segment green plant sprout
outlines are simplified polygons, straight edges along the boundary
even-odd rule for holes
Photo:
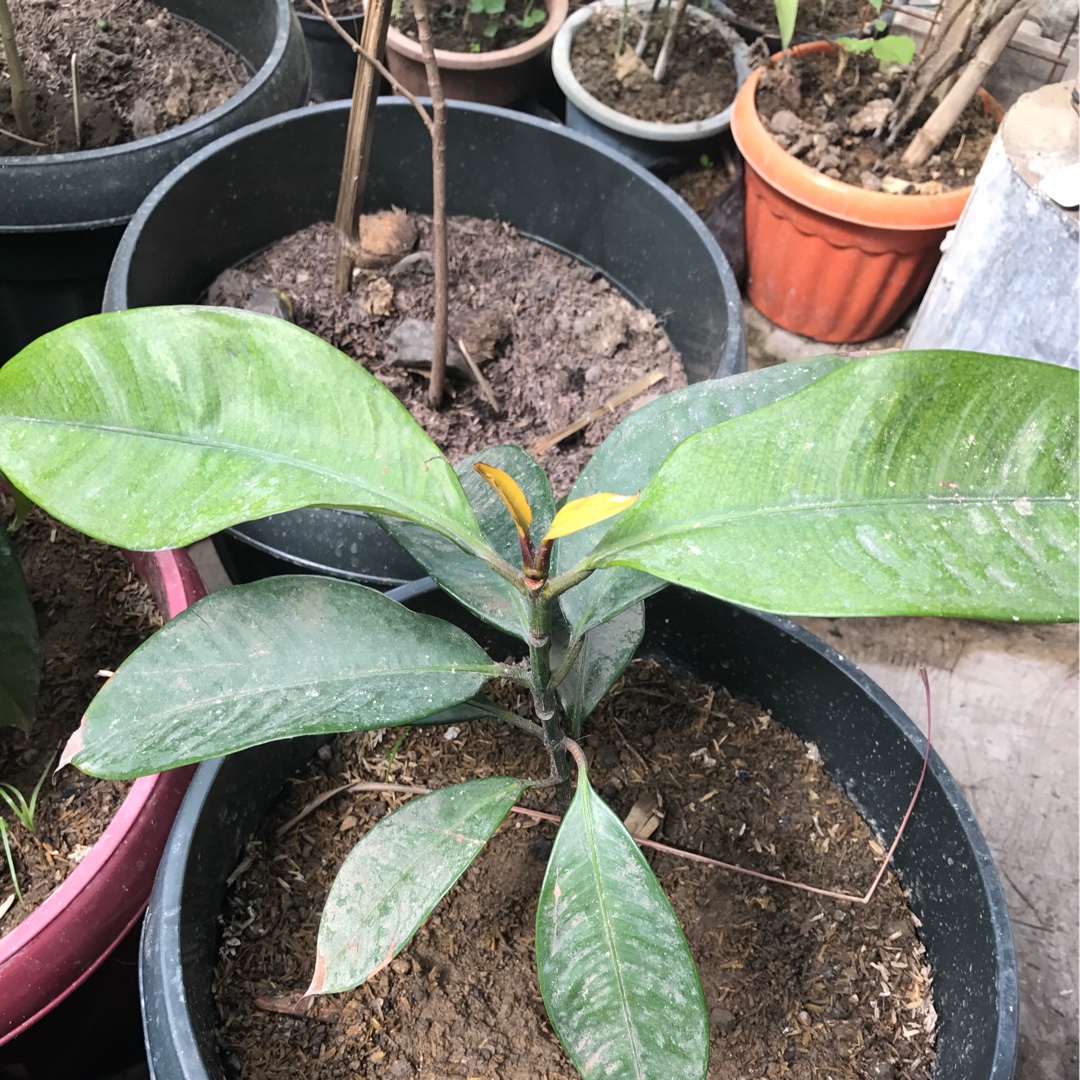
[[[535,943],[540,988],[552,1027],[583,1078],[702,1080],[710,1049],[708,1009],[685,936],[653,872],[623,825],[593,789],[578,745],[590,713],[628,664],[643,637],[643,599],[671,581],[748,607],[808,615],[937,615],[1014,620],[1075,620],[1078,616],[1077,373],[1054,365],[962,352],[898,352],[859,359],[821,357],[675,391],[630,414],[599,447],[559,509],[541,466],[519,447],[498,446],[453,467],[385,386],[325,342],[282,320],[225,309],[162,308],[94,316],[47,334],[0,369],[0,466],[20,490],[60,519],[102,541],[142,550],[185,545],[237,522],[314,504],[368,511],[465,607],[526,644],[527,660],[501,663],[452,623],[409,611],[380,593],[346,581],[309,576],[278,577],[215,592],[173,619],[134,652],[96,696],[62,758],[97,776],[131,778],[294,736],[496,717],[546,746],[550,776],[473,779],[415,798],[379,821],[344,859],[322,914],[308,995],[341,992],[366,982],[401,951],[528,788],[550,784],[564,810],[539,896]],[[498,676],[528,688],[532,715],[509,713],[482,692]]]
[[[5,820],[0,817],[0,838],[4,851],[6,865],[11,879],[15,897],[20,904],[24,902],[24,898],[19,882],[13,854],[10,843],[8,828]],[[12,898],[9,896],[7,901],[0,901],[0,916],[4,915],[10,906]]]
[[[915,41],[908,35],[884,33],[888,28],[887,22],[880,17],[884,0],[867,0],[879,16],[874,23],[874,31],[885,36],[870,38],[838,37],[836,41],[843,51],[840,53],[842,63],[848,54],[871,52],[883,70],[894,63],[905,66],[913,61],[915,54]]]
[[[15,785],[5,782],[0,782],[0,797],[4,800],[19,822],[36,839],[35,816],[39,793],[49,773],[55,754],[49,757],[41,776],[36,783],[28,800]],[[5,859],[16,897],[21,905],[23,896],[19,883],[13,854],[10,843],[9,830],[6,820],[0,816],[0,840],[3,844]]]
[[[505,12],[506,0],[470,0],[464,20],[467,24],[469,14],[486,15],[487,21],[481,32],[486,39],[493,39],[499,31],[499,18]]]

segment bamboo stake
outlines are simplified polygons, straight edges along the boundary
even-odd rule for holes
[[[654,81],[661,82],[666,75],[675,38],[678,30],[681,25],[688,0],[676,0],[674,9],[670,11],[668,28],[653,72]]]
[[[952,128],[983,82],[987,73],[996,61],[1029,11],[1033,0],[1021,0],[989,33],[940,103],[916,135],[902,157],[903,164],[911,168],[924,164]]]
[[[337,250],[334,287],[337,295],[345,295],[351,290],[356,254],[360,247],[359,221],[374,129],[374,110],[378,86],[378,73],[373,66],[358,58],[340,187],[334,225]],[[361,42],[362,49],[373,57],[383,54],[391,14],[392,0],[367,0]]]

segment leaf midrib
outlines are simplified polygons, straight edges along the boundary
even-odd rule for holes
[[[583,813],[589,845],[590,864],[593,874],[600,909],[602,913],[605,936],[607,940],[610,954],[615,962],[613,968],[618,987],[624,1022],[633,1055],[636,1074],[642,1080],[644,1076],[642,1057],[635,1031],[628,1009],[626,988],[617,959],[618,955],[615,936],[612,930],[597,855],[597,848],[591,800],[591,788],[587,787],[584,790],[585,797],[584,801],[585,809]],[[588,779],[583,776],[582,783],[588,785]]]

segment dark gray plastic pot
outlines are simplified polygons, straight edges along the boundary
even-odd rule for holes
[[[0,157],[0,364],[47,330],[100,310],[106,276],[123,229],[147,194],[161,178],[200,147],[241,126],[304,103],[308,97],[309,71],[303,37],[288,0],[162,0],[163,5],[179,16],[201,26],[243,59],[253,73],[252,80],[228,101],[211,112],[155,136],[112,147],[61,155]]]
[[[351,48],[321,16],[305,11],[297,11],[311,63],[311,98],[315,103],[351,98],[356,70],[356,57]],[[356,15],[343,15],[338,17],[338,22],[355,40],[360,41],[363,24],[363,13]]]
[[[757,703],[820,749],[825,766],[884,840],[891,843],[919,774],[926,741],[911,722],[878,686],[822,641],[783,618],[750,612],[682,589],[669,588],[647,600],[646,635],[641,652]],[[258,748],[199,767],[171,834],[145,922],[140,964],[145,1037],[154,1080],[219,1080],[224,1075],[217,1058],[211,977],[218,946],[218,916],[227,878],[238,861],[244,844],[286,781],[314,753],[315,740],[293,740]],[[958,786],[936,754],[932,753],[926,782],[893,863],[917,915],[932,971],[939,1026],[934,1080],[1008,1080],[1013,1075],[1018,1029],[1017,971],[1008,913],[991,855]],[[494,655],[506,656],[516,645],[475,620],[425,581],[406,586],[392,595],[425,613],[449,617],[464,627]]]
[[[454,102],[449,109],[447,180],[449,213],[499,219],[603,272],[626,296],[665,317],[665,327],[693,382],[745,371],[746,349],[739,289],[722,251],[694,213],[662,183],[609,149],[553,123],[504,109]],[[349,103],[339,101],[284,114],[223,138],[187,160],[154,190],[133,219],[117,251],[105,297],[106,310],[197,301],[218,274],[299,228],[333,218]],[[219,552],[233,581],[250,581],[271,572],[322,571],[386,588],[424,573],[368,516],[349,511],[312,509],[241,525],[216,538]],[[368,209],[399,206],[411,211],[431,212],[430,140],[411,104],[382,98],[379,103],[366,196]]]

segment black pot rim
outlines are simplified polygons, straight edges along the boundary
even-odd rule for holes
[[[306,106],[278,114],[245,126],[227,134],[201,148],[165,176],[149,193],[131,220],[121,240],[111,267],[106,288],[103,311],[120,310],[127,306],[126,281],[139,232],[176,181],[209,157],[226,152],[249,135],[289,122],[299,116],[329,111],[347,112],[352,102],[341,100]],[[592,137],[573,131],[558,123],[500,107],[451,100],[447,105],[451,112],[478,113],[509,119],[526,126],[557,133],[563,137],[583,144],[624,166],[640,181],[667,199],[693,230],[712,258],[727,296],[740,296],[732,270],[715,239],[695,212],[672,192],[665,183],[646,170]],[[745,337],[742,318],[728,320],[721,356],[745,356]],[[378,104],[379,109],[412,111],[413,105],[400,98],[382,98]],[[429,103],[431,99],[421,98],[421,102]]]
[[[292,0],[274,0],[277,10],[275,39],[268,57],[242,88],[224,102],[208,112],[157,134],[114,146],[61,154],[11,156],[0,159],[0,171],[44,169],[54,164],[70,163],[73,159],[82,162],[114,162],[117,168],[124,168],[127,159],[179,139],[196,138],[201,131],[214,126],[224,114],[244,105],[259,93],[274,76],[285,55],[290,40],[290,23],[293,13]],[[131,217],[124,214],[94,220],[69,223],[34,225],[3,225],[3,232],[20,233],[64,232],[74,229],[101,228],[123,224]]]
[[[172,1057],[184,1064],[181,1071],[167,1073],[158,1080],[206,1080],[199,1044],[191,1023],[191,1011],[180,971],[180,904],[191,853],[190,837],[226,759],[219,758],[200,764],[178,814],[161,865],[146,920],[140,956],[140,987],[143,1004],[143,1020],[148,1049],[152,1048],[151,1030],[158,1039],[166,1032],[172,1041]],[[979,882],[988,903],[997,979],[997,1027],[990,1071],[970,1080],[1010,1080],[1014,1073],[1019,1031],[1019,997],[1016,956],[1004,893],[987,844],[958,785],[935,750],[930,751],[926,781],[937,784],[957,820],[978,869]],[[898,730],[903,740],[922,757],[926,750],[926,737],[887,694],[836,649],[785,617],[726,605],[738,614],[762,623],[805,648],[832,667],[872,704],[876,713]],[[427,577],[395,589],[389,595],[403,603],[439,590]],[[676,601],[689,591],[668,586]]]

